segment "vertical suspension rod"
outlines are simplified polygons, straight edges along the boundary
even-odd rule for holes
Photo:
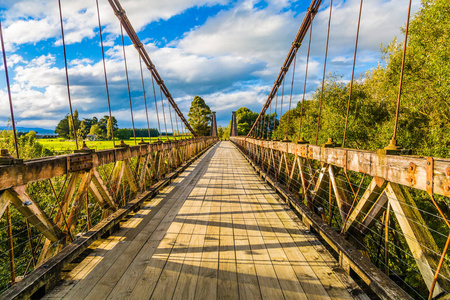
[[[299,127],[299,131],[298,140],[303,142],[301,134],[302,130],[302,126],[303,114],[304,103],[306,92],[307,79],[308,73],[309,63],[310,53],[310,49],[311,45],[313,24],[311,22],[310,30],[309,28],[310,32],[308,45],[307,56],[307,60],[306,64],[305,73],[304,87],[301,105],[300,116]]]
[[[120,27],[121,31],[121,36],[123,53],[125,68],[127,85],[129,101],[130,105],[131,118],[132,122],[133,130],[133,134],[135,145],[137,144],[136,137],[135,129],[133,112],[132,105],[132,101],[130,88],[128,72],[126,54],[125,49],[123,31],[123,27],[121,23]]]
[[[362,10],[363,0],[360,1],[359,18],[358,16],[357,30],[355,43],[354,54],[352,70],[352,74],[350,83],[349,92],[349,97],[347,107],[345,124],[344,131],[342,146],[343,149],[345,145],[346,134],[347,130],[349,113],[353,86],[354,76],[356,61],[358,42],[359,38],[360,26],[361,16]]]
[[[64,32],[63,19],[62,15],[61,0],[58,0],[59,9],[60,21],[61,32],[63,48],[64,57],[65,65],[66,85],[67,87],[68,96],[70,111],[72,123],[72,128],[76,144],[76,149],[79,149],[74,119],[73,114],[72,104],[71,100],[70,87],[68,71],[67,57],[66,53],[65,40]]]
[[[18,145],[17,134],[15,125],[15,121],[13,108],[11,92],[9,78],[5,48],[1,22],[0,20],[0,37],[2,49],[3,59],[4,64],[6,81],[9,100],[11,118],[13,130],[14,140],[15,149],[16,153],[16,158],[20,158],[19,154]]]
[[[102,31],[100,13],[99,7],[98,0],[96,0],[97,10],[99,28],[100,40],[101,44],[102,56],[103,65],[105,82],[107,99],[108,104],[109,116],[111,121],[110,122],[110,127],[112,138],[114,148],[115,147],[115,143],[114,132],[113,128],[112,115],[110,101],[109,88],[107,76],[106,65],[104,50],[104,45],[102,35]]]
[[[396,111],[394,130],[393,137],[392,139],[395,140],[397,135],[398,119],[399,115],[400,103],[402,91],[402,87],[404,71],[405,60],[407,47],[408,32],[410,20],[411,3],[412,1],[410,0],[409,2],[407,18],[406,26],[405,31],[405,35],[403,47],[402,61],[400,77],[398,96],[397,100]]]
[[[144,101],[146,114],[147,125],[148,129],[149,140],[151,143],[151,135],[149,123],[148,110],[146,98],[146,92],[145,88],[143,72],[142,63],[141,57],[139,57],[139,61],[140,69],[142,84]]]
[[[322,0],[312,0],[294,41],[289,51],[282,68],[266,101],[253,126],[249,132],[247,136],[249,137],[253,131],[256,127],[257,122],[261,119],[263,114],[265,113],[276,94],[276,93],[284,78],[286,73],[284,70],[288,70],[293,60],[294,56],[295,48],[301,44],[308,30],[312,23],[312,21],[317,13],[320,6]]]
[[[323,74],[322,85],[319,104],[319,111],[317,124],[316,133],[315,144],[319,143],[318,142],[319,133],[321,116],[324,87],[326,72],[326,67],[328,51],[331,22],[331,18],[332,12],[333,1],[331,0],[330,3],[329,15],[328,24],[327,34],[326,45],[324,63]]]
[[[185,125],[194,136],[196,136],[194,131],[186,119],[174,100],[168,89],[165,85],[156,68],[142,44],[130,22],[126,14],[119,1],[120,0],[108,0],[115,14],[121,23],[123,27],[127,33],[130,39],[136,47],[140,56],[147,67],[151,73],[152,76],[161,88],[162,92],[170,103]]]

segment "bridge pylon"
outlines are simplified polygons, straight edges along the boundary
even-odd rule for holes
[[[237,128],[236,115],[236,111],[234,111],[232,112],[232,116],[231,129],[230,136],[235,137],[233,136],[238,136]]]
[[[212,112],[211,129],[211,136],[214,137],[218,137],[217,125],[216,116],[216,112]]]

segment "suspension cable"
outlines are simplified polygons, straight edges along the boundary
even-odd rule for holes
[[[152,84],[154,96],[155,106],[157,118],[158,126],[159,133],[158,131],[158,137],[157,141],[160,141],[161,131],[160,121],[158,109],[156,93],[154,81],[153,77],[151,77],[152,81]]]
[[[306,91],[307,81],[308,71],[309,65],[310,51],[312,36],[313,23],[311,23],[310,30],[310,31],[307,54],[307,60],[306,64],[305,73],[304,87],[301,105],[300,115],[299,130],[298,141],[304,143],[305,141],[301,135],[302,131],[302,125],[303,115],[304,103]]]
[[[174,135],[174,130],[172,117],[170,105],[168,105],[169,113],[170,120],[171,124],[172,134],[172,138]]]
[[[405,31],[405,35],[403,47],[402,61],[400,77],[398,96],[397,101],[396,112],[394,129],[393,138],[391,139],[395,140],[397,135],[397,130],[399,113],[401,96],[402,92],[402,87],[404,71],[405,60],[407,47],[408,32],[410,20],[411,2],[413,1],[409,0],[407,19]]]
[[[11,93],[9,77],[7,63],[6,54],[2,29],[1,20],[0,22],[0,35],[2,50],[3,56],[3,60],[5,72],[6,81],[9,100],[11,118],[13,131],[15,149],[16,153],[16,158],[20,158],[18,147],[18,142],[16,129],[15,124],[15,120],[13,106]]]
[[[111,109],[110,100],[109,89],[107,76],[106,65],[104,50],[104,45],[102,35],[102,30],[98,0],[96,0],[97,11],[99,28],[100,41],[101,43],[102,57],[104,73],[105,82],[107,99],[108,104],[109,116],[111,121],[110,122],[110,127],[112,138],[113,143],[113,147],[115,147],[115,142],[113,126]]]
[[[261,122],[262,123],[261,128],[262,128],[261,135],[261,139],[265,138],[264,137],[265,125],[266,114],[264,114]]]
[[[166,117],[164,107],[163,97],[161,87],[160,89],[160,94],[162,110],[164,121],[165,130],[166,140],[168,140],[167,129]]]
[[[352,74],[350,83],[349,92],[349,97],[347,107],[345,124],[343,137],[342,148],[344,148],[345,144],[348,121],[350,107],[353,85],[355,68],[357,52],[358,43],[360,28],[361,15],[362,11],[363,0],[361,0],[360,3],[359,14],[357,26],[357,30],[355,43],[354,54],[352,70]]]
[[[173,98],[161,77],[156,69],[156,68],[142,44],[137,35],[127,16],[125,11],[120,4],[119,0],[108,0],[115,14],[121,23],[128,35],[130,39],[135,46],[144,63],[161,89],[170,104],[182,120],[187,128],[192,134],[194,136],[196,135],[192,128],[175,102]]]
[[[293,93],[294,81],[296,64],[297,56],[297,52],[298,48],[295,49],[297,49],[294,54],[294,61],[292,75],[291,89],[290,94],[289,107],[287,120],[285,133],[285,137],[284,141],[287,142],[289,141],[290,142],[287,137],[288,133],[289,124],[290,120],[290,116],[292,97]]]
[[[59,9],[60,21],[61,32],[63,48],[65,66],[66,82],[68,97],[70,111],[72,123],[72,128],[75,140],[77,150],[79,149],[78,145],[78,141],[76,131],[73,113],[71,98],[70,89],[68,70],[67,58],[66,51],[65,41],[64,30],[62,13],[61,4],[61,0],[58,0]]]
[[[146,97],[146,92],[145,88],[143,70],[142,65],[142,61],[140,55],[139,57],[139,61],[141,77],[143,92],[144,102],[145,106],[146,116],[148,131],[149,140],[151,141],[151,137],[149,121],[147,104]]]
[[[124,42],[123,27],[121,23],[120,27],[121,31],[121,37],[122,43],[123,53],[125,68],[127,84],[128,94],[130,106],[130,111],[133,129],[133,134],[135,145],[137,145],[136,135],[135,130],[134,119],[132,105],[131,93],[130,88],[128,72],[126,54]]]
[[[179,128],[179,124],[178,120],[179,118],[176,114],[174,111],[176,123],[177,133],[180,137],[181,133]]]
[[[282,88],[281,102],[280,105],[280,125],[281,123],[281,119],[283,115],[282,113],[283,109],[284,92],[285,84],[285,77],[283,77]],[[278,132],[277,135],[279,136]]]
[[[270,103],[269,108],[268,123],[267,134],[267,138],[265,139],[269,140],[269,131],[270,127],[271,113],[272,103]]]
[[[295,45],[300,45],[302,42],[313,20],[319,9],[322,0],[312,0],[301,25],[298,31],[293,44],[290,49],[283,65],[283,67],[280,71],[272,89],[262,109],[247,136],[250,136],[254,129],[256,129],[256,125],[262,116],[263,113],[265,113],[276,94],[281,83],[284,78],[286,73],[284,69],[288,70],[292,62]]]
[[[268,122],[266,125],[267,119],[268,114],[265,114],[264,117],[264,127],[265,133],[263,130],[262,140],[263,138],[264,140],[265,134],[266,133],[267,136],[268,130]]]
[[[275,142],[277,140],[276,137],[275,133],[277,120],[277,112],[278,96],[278,90],[277,88],[276,98],[275,96],[276,100],[274,116],[274,124],[272,132],[272,138]]]
[[[322,85],[320,98],[319,107],[319,111],[317,125],[315,143],[316,145],[318,142],[319,133],[321,114],[324,89],[325,78],[326,74],[326,67],[328,51],[329,42],[330,30],[332,12],[332,8],[333,0],[330,0],[330,6],[329,13],[328,26],[327,33],[326,46],[324,63],[323,74]]]

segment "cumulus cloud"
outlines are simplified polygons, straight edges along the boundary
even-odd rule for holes
[[[60,44],[60,23],[58,6],[56,0],[45,0],[36,2],[32,0],[19,0],[12,3],[8,1],[2,5],[8,9],[5,16],[5,38],[9,44],[17,45],[29,43],[35,43],[46,39],[57,38]],[[151,22],[159,20],[166,20],[192,7],[207,6],[219,4],[224,5],[229,0],[183,0],[161,1],[135,0],[123,0],[121,3],[136,30],[139,31]],[[76,1],[61,1],[66,43],[70,44],[80,42],[84,39],[93,37],[98,26],[96,5],[93,0],[78,0]],[[99,1],[102,22],[105,27],[105,32],[120,34],[120,29],[118,21],[107,1]]]
[[[213,110],[217,111],[219,124],[228,124],[232,111],[244,105],[259,112],[269,92],[306,12],[298,10],[299,1],[281,0],[268,1],[244,0],[237,1],[221,0],[173,0],[169,1],[121,0],[122,4],[137,32],[153,21],[167,20],[192,7],[229,5],[207,19],[205,23],[191,29],[162,46],[151,38],[142,36],[146,49],[180,108],[187,115],[192,98],[197,94],[203,97]],[[68,101],[64,70],[60,55],[53,52],[60,42],[59,12],[55,0],[34,1],[30,0],[0,1],[8,10],[4,15],[5,35],[9,49],[18,53],[8,53],[8,63],[11,68],[13,99],[20,126],[36,124],[52,128],[68,111]],[[405,23],[407,6],[401,0],[375,0],[363,3],[363,9],[357,66],[362,71],[374,65],[379,58],[379,43],[387,44],[395,36],[400,34],[400,27]],[[73,105],[79,110],[82,117],[107,115],[103,65],[98,56],[83,57],[81,50],[69,56],[69,75]],[[119,120],[119,126],[131,126],[122,48],[118,38],[119,28],[117,19],[106,1],[99,1],[105,33],[106,61],[113,113]],[[333,10],[327,71],[338,71],[349,78],[353,55],[359,0],[336,1]],[[82,49],[87,44],[98,45],[96,34],[97,30],[96,8],[92,0],[62,1],[66,42]],[[315,20],[307,85],[307,95],[321,82],[322,76],[329,2],[325,1]],[[146,127],[146,122],[138,57],[134,46],[126,46],[132,99],[136,122],[139,127]],[[307,40],[303,45],[298,53],[293,98],[294,103],[302,99]],[[151,126],[156,127],[156,112],[153,106],[154,98],[148,71],[144,69]],[[34,58],[20,52],[24,45],[36,44],[45,41],[52,47],[46,54],[44,50]],[[0,107],[7,107],[7,95],[4,90],[0,90]],[[0,113],[0,122],[8,117],[10,111],[3,109]],[[286,80],[286,92],[290,89],[290,72]],[[413,0],[413,11],[417,10],[420,0]],[[283,110],[288,109],[285,101]]]

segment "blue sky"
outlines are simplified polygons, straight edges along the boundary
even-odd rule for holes
[[[231,111],[243,106],[259,112],[265,101],[310,3],[306,1],[275,0],[269,1],[229,0],[121,0],[122,5],[169,90],[186,117],[193,96],[200,95],[217,115],[219,124],[227,125],[231,117]],[[1,17],[4,32],[17,126],[52,128],[69,112],[57,0],[0,0]],[[95,0],[62,1],[73,107],[78,110],[81,118],[106,115],[108,110],[101,58]],[[407,0],[364,0],[357,63],[357,76],[374,67],[381,61],[380,43],[386,45],[397,35],[402,40],[400,30],[406,20]],[[130,113],[121,43],[119,23],[106,0],[99,0],[105,45],[107,70],[113,115],[117,117],[120,127],[131,127]],[[327,72],[339,72],[346,81],[350,79],[359,0],[334,0]],[[307,88],[308,95],[321,83],[329,2],[325,0],[314,22],[311,57]],[[130,77],[132,100],[136,127],[146,128],[146,121],[138,57],[129,39],[125,37],[126,51]],[[300,100],[303,90],[307,40],[298,54],[293,95],[294,102]],[[0,126],[6,125],[9,115],[3,64],[0,75]],[[148,71],[144,70],[144,74],[151,128],[157,125],[151,81]],[[413,0],[413,12],[419,8],[419,0]]]

